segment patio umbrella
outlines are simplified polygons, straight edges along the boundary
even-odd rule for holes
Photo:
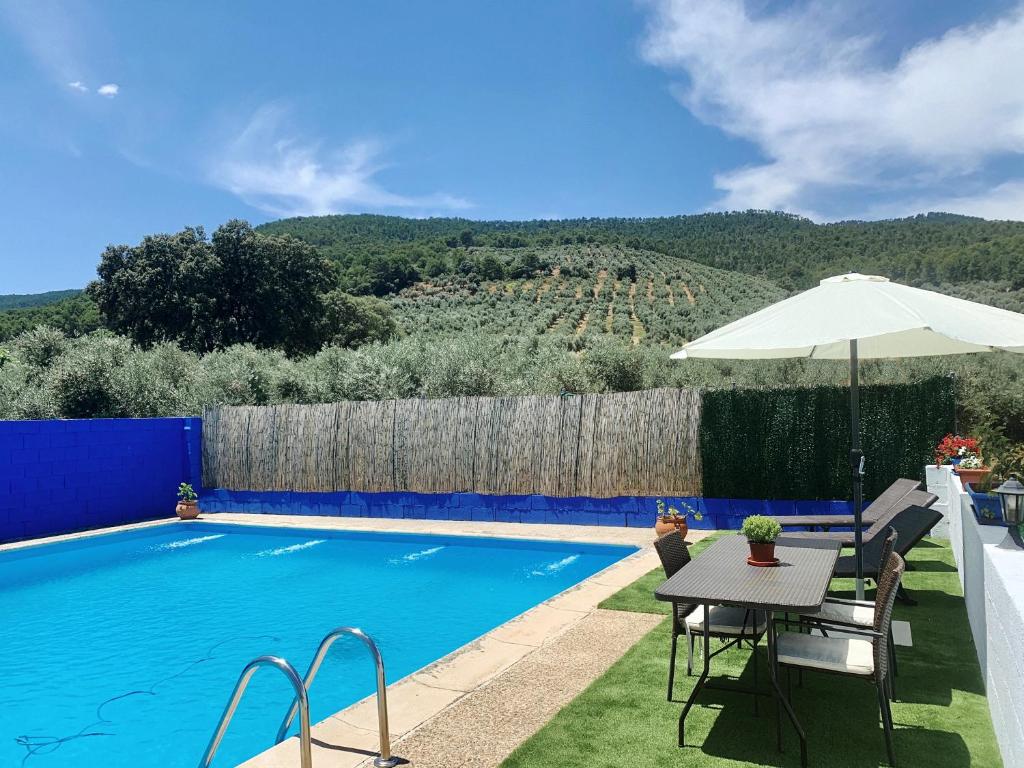
[[[852,273],[824,279],[818,286],[735,321],[689,343],[671,358],[763,359],[798,358],[849,360],[851,387],[851,420],[852,442],[850,456],[853,486],[857,591],[858,599],[863,597],[863,569],[861,543],[862,482],[864,461],[860,443],[858,377],[858,359],[909,357],[1000,351],[1024,353],[1024,315],[899,284],[882,277]]]

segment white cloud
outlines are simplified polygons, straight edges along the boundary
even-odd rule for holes
[[[256,111],[244,128],[221,151],[211,164],[209,175],[212,183],[229,190],[251,205],[269,213],[282,216],[311,215],[390,209],[401,209],[417,213],[464,209],[471,206],[466,200],[443,193],[420,196],[401,195],[384,189],[376,178],[384,166],[381,159],[384,147],[376,140],[353,141],[336,151],[323,151],[319,143],[300,139],[287,126],[287,111],[278,105],[267,105]]]
[[[35,0],[31,2],[0,2],[0,21],[14,33],[28,57],[40,71],[56,84],[63,84],[72,90],[85,93],[90,90],[82,78],[94,75],[93,68],[88,65],[97,47],[95,37],[102,40],[105,36],[89,12],[88,6],[72,5],[54,0]],[[107,82],[96,89],[96,93],[111,99],[119,93],[119,85]]]
[[[675,88],[678,99],[700,119],[757,145],[766,161],[721,172],[714,183],[722,192],[717,208],[778,208],[815,215],[821,203],[836,210],[820,212],[831,219],[851,215],[835,198],[881,198],[892,211],[928,200],[957,207],[945,210],[999,212],[1006,218],[1024,219],[1020,181],[992,172],[999,159],[1024,153],[1024,16],[1021,6],[995,21],[954,28],[940,38],[917,43],[890,65],[883,64],[873,38],[849,33],[850,20],[842,17],[841,6],[805,5],[773,15],[752,15],[741,0],[662,0],[653,4],[653,15],[643,43],[643,56],[651,63],[686,76],[688,82]],[[985,188],[965,195],[957,190]]]

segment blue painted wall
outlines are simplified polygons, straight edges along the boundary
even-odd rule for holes
[[[199,487],[201,420],[197,418],[156,418],[25,421],[0,421],[0,542],[44,536],[173,515],[177,485],[184,480]]]
[[[201,492],[200,507],[204,513],[227,512],[448,520],[461,520],[644,527],[653,527],[656,513],[656,499],[652,497],[620,497],[607,499],[550,497],[537,495],[499,496],[464,493],[445,494],[337,492],[299,492],[239,491],[212,489]],[[738,529],[746,516],[753,514],[785,515],[798,514],[851,514],[850,503],[843,501],[789,501],[662,497],[665,502],[677,506],[682,500],[703,514],[702,521],[688,520],[691,527],[709,529]]]

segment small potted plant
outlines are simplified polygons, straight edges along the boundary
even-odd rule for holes
[[[680,506],[684,507],[684,512],[671,505],[666,505],[662,499],[658,499],[656,503],[657,507],[657,519],[655,525],[656,536],[660,537],[677,529],[685,540],[688,530],[688,517],[692,515],[696,521],[700,521],[704,518],[701,512],[685,502],[680,500]]]
[[[780,523],[771,517],[760,515],[751,515],[744,519],[741,531],[748,541],[750,552],[747,562],[752,565],[759,566],[771,566],[778,565],[778,559],[774,556],[775,542],[782,530]]]
[[[197,495],[193,487],[188,483],[182,483],[178,486],[178,502],[176,508],[176,512],[179,518],[183,520],[189,520],[197,518],[199,514],[198,501]]]
[[[980,454],[976,453],[968,453],[962,457],[959,464],[954,468],[954,472],[960,477],[963,483],[969,483],[973,486],[976,486],[990,474],[991,469],[986,466]]]

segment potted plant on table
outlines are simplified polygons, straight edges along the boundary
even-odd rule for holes
[[[770,517],[762,515],[751,515],[744,519],[741,530],[742,534],[747,538],[750,550],[750,555],[747,560],[748,564],[759,566],[775,566],[779,562],[774,553],[776,540],[781,533],[782,527],[779,522]]]
[[[656,536],[660,537],[672,531],[679,531],[684,540],[688,532],[688,519],[692,514],[693,520],[700,521],[704,518],[700,511],[684,501],[680,500],[679,505],[683,507],[683,511],[672,505],[666,505],[662,499],[657,499],[657,519],[655,525]]]
[[[198,497],[193,487],[189,484],[184,482],[179,485],[178,492],[178,502],[176,508],[176,512],[179,518],[183,520],[189,520],[197,518],[200,511],[198,507]]]

